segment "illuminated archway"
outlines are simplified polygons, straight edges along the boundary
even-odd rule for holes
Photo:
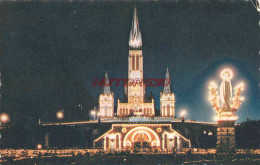
[[[141,131],[143,130],[139,131],[138,131],[133,134],[131,140],[133,143],[135,140],[136,136],[138,136],[138,134],[143,134],[147,136],[148,138],[147,142],[148,141],[151,142],[151,138],[152,139],[150,135],[147,131]]]
[[[131,139],[132,143],[133,141],[133,140],[136,134],[139,133],[145,133],[143,134],[148,135],[149,141],[152,142],[151,139],[152,141],[151,133],[155,138],[155,140],[153,140],[153,143],[156,143],[159,148],[160,144],[160,139],[156,132],[150,128],[142,126],[137,126],[139,127],[136,127],[130,130],[125,136],[123,142],[123,146],[126,147],[127,141],[130,142],[126,139]],[[136,131],[132,136],[131,134],[135,131]],[[130,136],[132,137],[129,137]]]

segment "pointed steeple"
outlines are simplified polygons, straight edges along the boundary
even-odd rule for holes
[[[129,47],[132,49],[140,49],[142,46],[142,41],[141,32],[139,28],[139,24],[137,14],[136,6],[135,5],[134,12],[132,23],[132,27],[130,33],[129,43]]]
[[[109,80],[107,71],[105,74],[105,82],[103,90],[104,95],[105,94],[110,94],[111,93],[110,88]]]
[[[163,93],[171,93],[170,82],[171,84],[170,77],[168,67],[167,67],[165,80],[165,84]]]

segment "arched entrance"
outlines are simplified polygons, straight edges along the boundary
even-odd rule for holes
[[[138,131],[140,132],[136,132],[136,133],[133,137],[134,148],[137,149],[148,149],[150,148],[151,138],[150,139],[149,134],[146,133],[148,132],[142,131]]]
[[[139,126],[134,128],[133,128],[126,134],[124,138],[123,143],[124,148],[133,149],[142,149],[159,148],[160,146],[160,140],[158,134],[152,129],[148,127],[143,126]]]

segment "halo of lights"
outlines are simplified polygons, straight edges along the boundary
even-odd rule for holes
[[[224,80],[227,78],[225,76],[225,74],[228,74],[228,78],[227,79],[230,80],[233,78],[233,71],[231,69],[227,68],[226,68],[222,70],[220,74],[221,79]]]
[[[9,115],[6,113],[2,113],[0,116],[0,122],[2,123],[6,123],[10,121]]]

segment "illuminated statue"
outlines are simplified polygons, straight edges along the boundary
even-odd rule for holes
[[[220,115],[221,112],[224,111],[236,112],[239,107],[244,99],[245,98],[240,96],[241,93],[244,89],[244,83],[242,82],[237,85],[234,92],[234,96],[232,96],[232,90],[231,79],[233,78],[233,74],[232,70],[225,68],[227,69],[222,70],[220,76],[222,80],[222,82],[220,86],[220,94],[218,97],[217,87],[216,83],[212,82],[211,83],[209,89],[209,100],[216,111],[217,113],[217,121],[220,117],[224,117],[224,114]],[[233,115],[229,115],[225,117],[230,117],[234,118],[237,116]],[[221,106],[219,103],[221,100]]]
[[[220,86],[220,99],[222,103],[222,106],[225,107],[230,107],[230,106],[232,99],[232,87],[230,79],[231,79],[233,75],[232,76],[232,71],[228,69],[226,69],[221,72],[221,77],[223,81],[222,82]]]
[[[209,89],[209,100],[211,103],[213,107],[216,112],[216,121],[218,122],[217,137],[217,151],[220,152],[225,152],[229,153],[235,151],[235,129],[234,124],[237,119],[236,112],[244,98],[240,95],[241,93],[244,89],[244,84],[242,83],[238,84],[238,85],[235,89],[234,96],[232,96],[232,89],[231,80],[233,77],[233,73],[231,69],[226,68],[222,70],[220,76],[222,80],[222,82],[220,86],[220,94],[218,95],[217,89],[217,85],[213,82],[211,82]],[[221,105],[218,103],[221,102]]]

